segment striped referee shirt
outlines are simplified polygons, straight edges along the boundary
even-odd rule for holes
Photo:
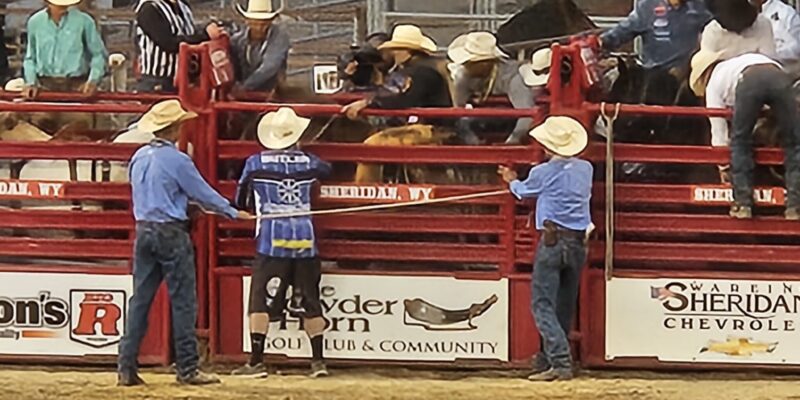
[[[175,76],[177,65],[179,44],[183,42],[194,44],[209,40],[208,36],[204,30],[196,31],[191,10],[185,0],[139,0],[136,6],[136,22],[137,26],[136,35],[139,54],[138,59],[141,73],[145,75],[163,78],[171,78]]]

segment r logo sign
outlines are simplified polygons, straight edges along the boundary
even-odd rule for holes
[[[118,343],[124,330],[126,313],[126,295],[125,291],[109,290],[70,290],[71,313],[70,336],[72,340],[96,348],[104,347]]]

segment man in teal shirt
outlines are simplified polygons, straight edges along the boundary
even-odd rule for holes
[[[23,65],[25,88],[22,95],[26,98],[34,98],[40,89],[44,90],[70,92],[79,91],[87,95],[94,94],[106,70],[107,52],[94,20],[91,16],[73,7],[81,0],[47,0],[47,7],[31,16],[27,22],[28,42]]]

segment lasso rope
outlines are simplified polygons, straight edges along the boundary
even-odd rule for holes
[[[503,189],[494,191],[473,193],[455,196],[431,199],[393,203],[389,204],[378,204],[339,208],[287,213],[280,213],[266,214],[258,216],[254,216],[249,220],[264,219],[274,219],[321,215],[346,214],[387,209],[403,208],[415,206],[437,204],[461,201],[489,197],[497,196],[509,193],[509,189]]]
[[[613,277],[613,272],[615,224],[615,207],[614,176],[615,166],[613,142],[614,140],[614,124],[619,115],[621,104],[617,102],[614,115],[607,115],[606,110],[606,103],[602,102],[600,109],[600,113],[606,124],[606,158],[605,181],[605,258],[604,269],[606,281],[610,281]]]

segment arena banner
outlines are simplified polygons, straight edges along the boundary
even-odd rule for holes
[[[607,284],[606,303],[606,356],[609,360],[619,357],[654,357],[666,362],[752,363],[769,364],[800,364],[800,348],[796,344],[800,336],[800,282],[690,279],[638,279],[616,278]]]
[[[371,276],[353,275],[324,275],[321,284],[321,301],[327,324],[325,336],[325,357],[344,359],[437,361],[452,361],[458,359],[509,360],[508,319],[509,312],[507,280],[488,281],[464,280],[446,277]],[[286,321],[272,322],[265,352],[293,357],[311,357],[310,346],[297,318],[286,315]],[[246,312],[251,277],[243,277],[243,288],[245,309],[243,351],[250,351],[249,328]]]
[[[0,273],[0,355],[38,355],[61,356],[116,355],[127,315],[127,305],[132,292],[132,279],[130,275],[104,275],[37,273]]]
[[[691,196],[690,200],[692,203],[706,205],[720,205],[725,206],[730,205],[733,201],[733,192],[731,186],[715,185],[705,185],[701,186],[695,186],[691,187]],[[785,189],[780,187],[765,187],[754,189],[754,196],[756,204],[767,206],[781,206],[785,204]]]
[[[320,188],[320,199],[342,202],[381,203],[389,203],[431,200],[435,198],[433,186],[417,185],[353,185],[322,185]]]
[[[58,199],[64,196],[65,187],[64,182],[29,181],[17,180],[0,179],[0,199]]]

